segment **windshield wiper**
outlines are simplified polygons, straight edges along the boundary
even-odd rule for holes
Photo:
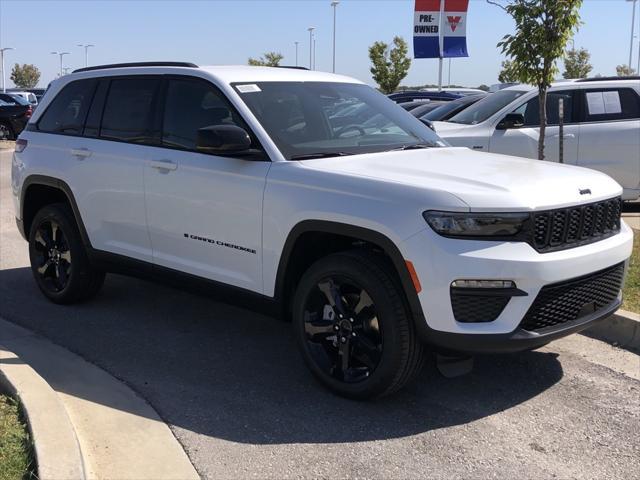
[[[289,158],[292,160],[301,160],[322,158],[335,157],[339,157],[353,155],[355,154],[346,152],[339,151],[335,152],[320,152],[305,154],[295,155]]]
[[[429,143],[418,143],[414,144],[406,145],[400,147],[391,149],[386,151],[397,151],[412,150],[416,149],[435,148],[437,147],[437,145]]]

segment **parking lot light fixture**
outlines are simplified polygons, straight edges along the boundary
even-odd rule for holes
[[[308,28],[309,34],[309,69],[313,71],[313,47],[314,37],[313,33],[315,29],[315,27],[310,27]]]
[[[88,67],[88,49],[92,47],[95,47],[95,45],[91,44],[79,44],[76,46],[84,48],[85,60],[85,67]]]
[[[5,71],[4,56],[4,52],[10,50],[14,50],[14,48],[10,47],[6,47],[4,48],[0,48],[0,67],[2,70],[2,92],[4,93],[6,92],[5,83]]]
[[[332,72],[335,73],[336,59],[336,16],[337,6],[341,3],[337,0],[335,0],[331,2],[331,6],[333,7],[333,55]]]
[[[51,52],[51,54],[56,55],[58,55],[60,60],[60,72],[59,77],[63,76],[64,72],[63,61],[63,57],[64,55],[68,55],[71,53],[69,52],[59,52],[55,51],[57,52]]]

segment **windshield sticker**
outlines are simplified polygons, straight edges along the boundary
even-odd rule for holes
[[[242,85],[237,85],[236,88],[240,93],[260,92],[261,90],[258,85],[254,84],[246,84]]]

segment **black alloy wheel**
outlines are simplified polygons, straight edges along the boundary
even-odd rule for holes
[[[53,219],[39,224],[36,230],[34,248],[36,255],[36,272],[40,275],[42,282],[46,289],[54,293],[61,292],[68,285],[71,274],[71,265],[72,259],[69,245],[64,233],[60,227]]]
[[[372,374],[380,363],[383,346],[383,335],[377,317],[375,306],[369,294],[352,279],[343,276],[323,277],[308,296],[305,303],[304,318],[304,328],[309,351],[318,366],[328,375],[342,382],[355,383],[364,380]]]

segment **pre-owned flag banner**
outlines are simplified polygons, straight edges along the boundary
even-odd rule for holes
[[[414,58],[435,58],[464,57],[468,56],[466,41],[466,23],[468,4],[468,0],[416,0],[414,16]]]

